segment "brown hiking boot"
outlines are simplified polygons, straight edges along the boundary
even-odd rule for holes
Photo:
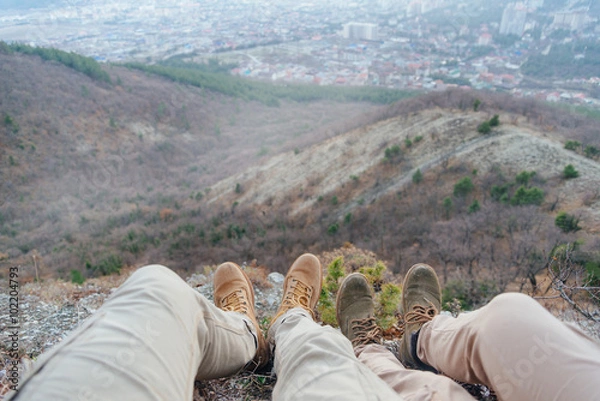
[[[316,256],[306,253],[297,258],[290,268],[285,278],[283,286],[284,291],[281,304],[276,314],[272,320],[272,324],[282,315],[289,310],[296,307],[300,307],[308,311],[314,320],[314,309],[318,301],[322,287],[323,275],[323,271],[320,262]]]
[[[377,325],[374,316],[374,312],[373,293],[370,285],[364,275],[359,273],[354,273],[347,276],[342,283],[338,292],[336,300],[336,316],[338,324],[342,332],[352,343],[353,347],[363,346],[368,344],[377,343],[381,343],[382,335],[382,331]]]
[[[256,340],[257,350],[253,361],[245,367],[250,370],[255,370],[265,365],[269,360],[269,348],[265,340],[255,315],[254,304],[254,293],[252,284],[245,272],[237,265],[231,262],[227,262],[220,265],[215,272],[214,277],[214,301],[216,306],[225,311],[239,312],[249,317],[256,329]]]
[[[435,371],[433,368],[425,364],[417,358],[416,351],[419,331],[424,323],[431,321],[439,312],[441,308],[441,288],[436,273],[429,265],[423,264],[414,264],[407,273],[403,282],[402,297],[402,307],[404,315],[404,333],[401,340],[399,354],[400,360],[406,368]]]

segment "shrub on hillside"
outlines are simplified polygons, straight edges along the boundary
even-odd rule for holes
[[[508,190],[511,185],[509,184],[506,184],[502,185],[493,185],[490,191],[491,198],[497,201],[505,203],[509,201]]]
[[[575,151],[581,147],[581,143],[578,141],[572,140],[568,140],[565,144],[564,148],[568,150]]]
[[[574,167],[572,164],[566,165],[563,171],[563,177],[566,179],[570,179],[579,177],[579,173]]]
[[[109,275],[115,273],[119,274],[123,264],[121,257],[116,255],[111,255],[101,260],[97,263],[93,265],[90,261],[86,262],[86,268],[91,271],[95,274],[104,275]]]
[[[526,172],[528,171],[523,171],[518,174],[515,178],[516,183],[527,186],[528,185],[530,180],[536,175],[536,171]]]
[[[400,302],[401,296],[401,289],[393,283],[384,283],[383,275],[387,268],[383,262],[379,261],[372,265],[366,265],[359,268],[359,271],[366,276],[368,281],[374,288],[375,317],[378,325],[385,330],[391,328],[397,321],[396,315],[397,307]],[[337,322],[335,306],[335,302],[340,285],[346,275],[347,270],[344,265],[344,258],[341,256],[334,259],[328,266],[318,304],[317,309],[324,323],[337,327]]]
[[[454,186],[453,194],[457,197],[464,197],[473,191],[474,187],[474,185],[470,177],[464,177],[458,181]]]
[[[420,169],[416,169],[418,170],[413,174],[412,179],[413,183],[418,184],[423,181],[423,176],[421,171]]]
[[[468,213],[470,214],[478,212],[481,208],[479,201],[476,198],[469,207],[468,209]]]
[[[393,146],[386,148],[384,152],[384,157],[383,161],[387,163],[395,163],[400,161],[402,157],[402,151],[399,145],[393,145]]]
[[[579,219],[572,215],[568,214],[565,212],[560,212],[555,219],[555,225],[561,229],[562,231],[566,233],[579,231],[581,228],[579,225]]]
[[[594,158],[599,155],[600,155],[600,151],[597,147],[589,145],[584,149],[584,153],[586,157],[590,158]]]
[[[446,197],[443,201],[443,207],[445,214],[447,220],[448,218],[449,220],[451,211],[452,211],[453,205],[452,199],[450,197]]]
[[[461,310],[472,310],[486,303],[500,292],[496,284],[491,280],[478,280],[474,281],[454,280],[449,280],[444,286],[442,293],[442,306],[444,310],[450,310],[453,303],[458,300]]]
[[[496,127],[500,125],[499,116],[499,115],[495,114],[489,121],[490,128],[491,127]]]
[[[515,192],[513,196],[510,200],[510,204],[514,206],[531,205],[541,205],[544,199],[544,191],[539,188],[535,187],[529,188],[529,189],[522,185]]]
[[[71,282],[77,284],[81,285],[82,284],[85,282],[85,278],[84,278],[82,273],[78,270],[74,270],[74,269],[70,271],[71,278]]]
[[[477,127],[477,131],[482,134],[487,134],[491,132],[491,127],[489,122],[488,121],[484,121]]]

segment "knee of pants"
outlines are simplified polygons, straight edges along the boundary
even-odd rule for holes
[[[538,314],[542,308],[537,301],[527,295],[519,293],[504,293],[497,296],[485,306],[485,321],[487,324],[483,325],[488,331],[490,335],[500,332],[498,330],[507,326],[513,326],[515,322],[515,315],[525,318],[534,314]]]
[[[166,291],[169,293],[179,290],[190,289],[186,282],[173,271],[167,267],[156,264],[154,265],[148,265],[139,269],[132,274],[125,284],[132,285],[132,286],[141,285],[148,289],[152,289],[154,291]]]
[[[514,292],[516,293],[503,293],[498,295],[491,300],[486,307],[491,311],[501,313],[508,311],[522,311],[529,312],[532,308],[537,308],[540,306],[537,301],[525,294]]]

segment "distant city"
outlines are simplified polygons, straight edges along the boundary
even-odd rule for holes
[[[244,77],[278,82],[309,83],[323,85],[370,85],[409,90],[439,90],[459,86],[508,92],[516,96],[528,96],[547,101],[600,106],[600,42],[599,7],[592,1],[562,0],[529,0],[522,2],[501,2],[437,0],[290,1],[216,0],[142,0],[108,1],[88,0],[38,8],[0,10],[0,40],[61,49],[90,56],[101,62],[119,62],[134,61],[156,63],[175,57],[184,61],[202,62],[212,58],[232,65],[231,73]]]

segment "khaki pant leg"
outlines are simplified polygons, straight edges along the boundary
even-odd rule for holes
[[[383,401],[402,400],[396,393],[364,365],[358,361],[354,354],[351,343],[338,331],[328,326],[319,326],[303,309],[297,308],[289,311],[276,321],[270,330],[270,337],[275,343],[275,370],[277,374],[277,381],[273,394],[273,401],[290,400],[343,400],[347,401],[358,400],[362,401],[379,400]]]
[[[234,374],[253,358],[256,348],[252,325],[241,314],[222,311],[188,285],[177,275],[166,267],[155,265],[139,269],[110,297],[100,309],[77,330],[38,361],[29,377],[25,378],[13,400],[81,400],[192,400],[194,378],[205,379]]]
[[[523,294],[510,293],[497,296],[489,304],[474,312],[461,315],[457,318],[438,316],[421,328],[416,351],[420,359],[448,376],[464,382],[485,384],[496,392],[501,401],[545,401],[600,400],[600,345],[587,337],[579,329],[561,322],[553,316],[535,300]]]
[[[363,363],[407,401],[473,401],[473,397],[457,383],[447,377],[429,372],[406,369],[390,351],[385,346],[381,345],[372,344],[365,347],[357,348],[355,351],[359,360]]]

